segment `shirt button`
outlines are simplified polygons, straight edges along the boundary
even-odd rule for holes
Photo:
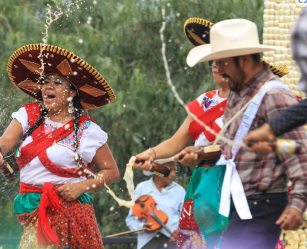
[[[270,201],[271,200],[267,199],[266,202],[269,203]]]
[[[255,205],[257,205],[257,202],[252,203]]]

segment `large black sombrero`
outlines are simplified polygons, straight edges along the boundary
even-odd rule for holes
[[[184,25],[184,31],[186,36],[193,45],[196,46],[202,45],[211,43],[210,42],[210,29],[215,24],[211,22],[204,19],[198,18],[191,18],[187,19]],[[269,63],[263,59],[261,59],[261,61],[269,66],[271,70],[276,76],[281,77],[289,73],[289,69],[287,67],[279,66],[275,66]]]
[[[85,61],[67,50],[54,46],[48,45],[43,49],[43,44],[29,44],[31,45],[24,46],[15,51],[10,58],[8,64],[8,73],[11,80],[15,86],[35,99],[42,100],[41,90],[40,92],[41,85],[39,80],[41,75],[57,74],[66,78],[77,88],[83,109],[93,109],[107,104],[116,100],[114,92],[108,83],[99,72]],[[42,49],[43,50],[42,55],[44,67],[42,68],[39,56]]]

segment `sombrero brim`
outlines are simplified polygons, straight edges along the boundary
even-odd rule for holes
[[[261,61],[269,66],[271,71],[277,76],[281,78],[282,77],[288,74],[290,70],[286,67],[273,65],[269,63],[262,58],[261,57]]]
[[[238,48],[234,49],[222,50],[215,52],[212,53],[211,50],[212,47],[211,44],[207,44],[199,46],[192,48],[187,57],[187,63],[190,67],[194,67],[195,65],[206,61],[219,59],[232,57],[244,55],[257,53],[279,49],[283,49],[283,47],[260,45],[256,47],[250,47]]]
[[[214,24],[211,22],[204,19],[198,18],[191,18],[187,19],[184,25],[184,32],[186,36],[193,45],[196,46],[202,45],[211,43],[210,42],[210,30],[211,28]]]
[[[47,45],[43,50],[43,44],[30,44],[19,49],[13,53],[8,62],[8,74],[13,84],[19,89],[30,96],[34,98],[42,101],[42,95],[40,90],[41,86],[39,82],[40,75],[57,74],[66,78],[78,89],[78,93],[81,100],[82,109],[93,109],[107,104],[116,100],[114,92],[108,83],[98,71],[82,59],[67,50],[55,46]],[[38,57],[42,49],[44,68],[42,69],[40,60]]]

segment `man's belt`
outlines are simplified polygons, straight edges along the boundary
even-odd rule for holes
[[[288,192],[288,188],[283,186],[278,186],[280,187],[274,187],[276,188],[266,190],[262,190],[258,191],[254,189],[246,191],[245,194],[246,196],[255,195],[270,193],[283,193]]]

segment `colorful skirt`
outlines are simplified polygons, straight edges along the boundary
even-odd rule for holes
[[[38,208],[36,204],[40,202],[40,193],[30,193],[26,194],[20,194],[15,198],[14,205],[14,211],[20,224],[24,226],[24,233],[22,236],[19,248],[35,249],[46,248],[50,249],[57,248],[55,249],[72,248],[104,248],[101,235],[99,229],[96,219],[92,202],[92,198],[86,194],[81,195],[77,200],[68,202],[61,198],[59,203],[62,208],[62,211],[53,213],[49,207],[47,211],[50,224],[53,231],[59,239],[61,243],[57,246],[51,245],[44,247],[38,244],[37,235]]]
[[[198,167],[194,169],[186,194],[185,199],[180,218],[177,241],[177,248],[192,249],[204,249],[202,248],[215,249],[220,248],[222,242],[222,238],[227,228],[228,220],[229,219],[219,214],[219,208],[220,194],[225,171],[225,166],[215,166],[214,168],[202,167]]]
[[[184,202],[181,213],[178,230],[177,245],[177,249],[206,249],[207,245],[203,236],[195,220],[194,213],[194,193],[197,188],[199,183],[200,183],[202,174],[206,172],[209,169],[202,167],[196,167],[193,171],[186,193]]]

